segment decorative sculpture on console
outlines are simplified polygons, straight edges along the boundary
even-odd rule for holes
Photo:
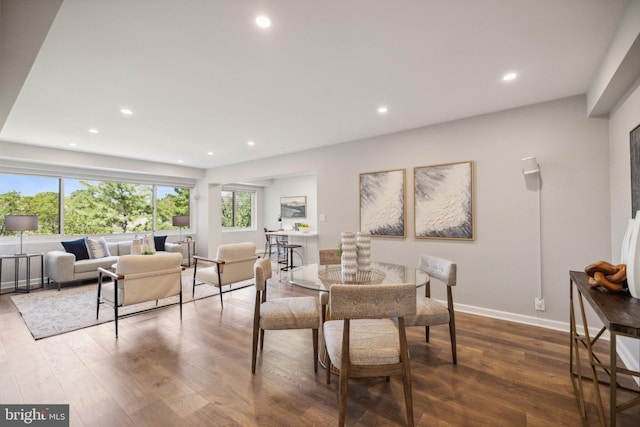
[[[591,264],[585,268],[585,273],[590,276],[589,280],[589,284],[594,287],[601,286],[610,291],[615,292],[621,292],[627,288],[626,278],[626,264],[622,264],[614,265],[605,261],[598,261],[595,263]]]

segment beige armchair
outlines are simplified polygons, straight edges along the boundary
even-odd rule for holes
[[[410,364],[405,329],[404,316],[416,314],[416,297],[415,284],[347,285],[337,285],[330,286],[330,308],[332,317],[341,318],[345,320],[329,320],[323,324],[323,334],[330,361],[326,371],[326,382],[330,383],[331,365],[339,367],[339,425],[344,426],[346,415],[348,379],[352,378],[402,375],[407,421],[410,426],[414,426]],[[397,317],[397,327],[391,319]]]
[[[425,288],[425,296],[418,298],[416,315],[406,317],[405,322],[406,327],[415,326],[425,326],[425,336],[426,342],[429,342],[429,332],[430,326],[448,324],[449,328],[453,363],[457,364],[456,338],[455,327],[454,306],[452,296],[452,287],[456,285],[457,273],[457,264],[449,260],[432,256],[422,255],[419,261],[419,269],[425,272],[428,278]],[[446,285],[447,293],[447,307],[439,302],[430,298],[431,284],[431,278],[436,279]]]
[[[195,286],[205,283],[220,288],[219,292],[221,305],[223,308],[222,294],[230,291],[244,288],[252,285],[247,285],[231,289],[231,285],[246,280],[254,279],[254,264],[258,257],[256,254],[256,244],[252,242],[219,245],[215,259],[206,258],[201,256],[194,256],[193,294],[195,297]],[[202,268],[202,263],[210,263],[214,264],[213,266]],[[223,285],[229,285],[230,289],[224,292],[222,290]]]
[[[256,293],[253,328],[252,371],[255,375],[258,341],[260,337],[260,348],[263,348],[265,330],[311,329],[313,340],[313,354],[314,372],[317,372],[318,354],[318,331],[320,323],[320,311],[317,299],[313,297],[294,297],[267,299],[268,280],[272,277],[271,259],[263,259],[257,261],[254,266],[256,286]]]
[[[96,319],[98,318],[100,305],[106,303],[114,307],[115,329],[116,339],[118,336],[118,330],[119,308],[149,301],[158,300],[174,296],[179,296],[180,310],[180,318],[182,318],[182,289],[181,282],[183,267],[181,266],[182,260],[182,253],[170,253],[166,254],[146,255],[124,255],[119,257],[115,266],[115,272],[101,267],[98,270],[98,285]],[[111,282],[106,283],[102,280],[105,276],[111,278]]]

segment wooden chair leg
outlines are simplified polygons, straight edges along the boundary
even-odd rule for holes
[[[455,321],[452,313],[450,317],[449,328],[450,334],[450,338],[452,351],[453,363],[457,365],[457,351],[456,342]]]
[[[253,334],[252,355],[252,374],[255,374],[256,367],[257,353],[258,342],[259,328],[257,325],[254,325],[253,330]]]
[[[265,331],[264,329],[260,329],[260,349],[263,349],[264,339],[264,335]]]
[[[412,391],[411,378],[410,368],[408,359],[403,360],[403,384],[404,388],[405,402],[407,418],[408,426],[414,426],[413,409]]]
[[[429,335],[430,329],[429,329],[430,327],[429,326],[425,326],[425,339],[428,344],[429,340]]]
[[[400,343],[400,360],[402,364],[402,376],[405,400],[407,419],[408,426],[413,427],[414,425],[413,411],[412,386],[409,354],[406,337],[404,318],[399,316],[398,321]]]
[[[315,328],[312,330],[313,340],[313,349],[314,349],[313,353],[314,361],[313,359],[314,365],[314,372],[317,373],[318,371],[318,330],[319,329]]]
[[[326,384],[330,384],[331,370],[332,364],[330,358],[327,358],[326,367],[326,374],[325,381],[326,379]]]
[[[345,425],[346,413],[347,398],[348,386],[348,372],[344,372],[344,363],[340,372],[339,383],[339,426],[342,427]]]

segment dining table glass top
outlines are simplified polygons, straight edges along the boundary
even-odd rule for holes
[[[287,276],[286,280],[291,284],[305,288],[322,292],[328,292],[330,284],[321,280],[320,274],[330,269],[339,268],[339,265],[321,265],[314,263],[295,267],[286,272]],[[420,270],[411,266],[381,262],[371,262],[371,268],[384,273],[384,277],[381,283],[385,283],[389,284],[394,283],[415,283],[417,287],[425,286],[427,279],[427,274]]]

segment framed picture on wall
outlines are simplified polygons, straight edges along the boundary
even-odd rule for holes
[[[281,197],[280,202],[280,210],[282,218],[306,218],[306,196],[293,196],[291,197]]]
[[[360,231],[370,231],[372,236],[393,237],[406,237],[405,216],[405,203],[406,169],[400,169],[375,172],[361,173],[359,183],[360,207]]]
[[[468,160],[463,162],[442,164],[414,168],[414,202],[415,238],[423,238],[470,240],[474,239],[473,175],[473,162]]]
[[[640,210],[640,125],[639,125],[630,131],[630,155],[631,177],[632,207],[631,218],[635,218],[637,210]]]

